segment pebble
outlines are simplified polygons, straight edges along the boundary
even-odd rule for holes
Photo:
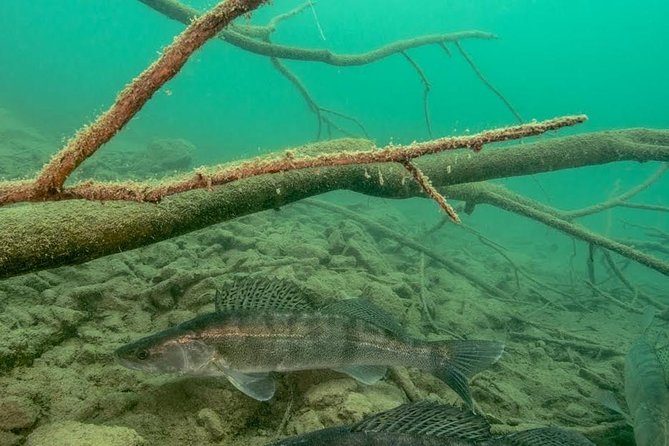
[[[101,445],[110,446],[143,446],[147,443],[135,430],[125,427],[96,425],[70,421],[49,424],[39,427],[28,436],[25,446],[69,446],[73,445],[82,446],[97,446]]]
[[[213,410],[209,408],[204,408],[198,412],[197,417],[198,423],[205,428],[205,430],[209,433],[213,440],[219,440],[225,435],[225,431],[221,417]]]
[[[38,418],[39,414],[39,409],[31,401],[24,398],[15,397],[0,398],[0,430],[8,431],[28,428],[34,425]]]

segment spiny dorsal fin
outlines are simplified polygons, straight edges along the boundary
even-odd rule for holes
[[[555,428],[541,428],[523,431],[508,435],[503,437],[505,445],[514,446],[594,446],[594,444],[581,434],[576,432]]]
[[[362,320],[400,336],[404,336],[405,332],[401,325],[390,315],[384,310],[365,298],[352,298],[335,302],[319,310],[322,312],[342,314],[351,317]]]
[[[314,306],[305,293],[298,287],[289,281],[277,279],[247,278],[236,281],[231,285],[220,290],[216,290],[215,307],[217,312],[244,311],[277,311],[292,312],[313,310]]]
[[[486,441],[491,439],[490,426],[484,418],[471,412],[460,409],[454,406],[425,401],[401,405],[396,408],[365,419],[351,427],[351,432],[388,432],[400,434],[411,434],[422,436],[453,438],[476,441]]]

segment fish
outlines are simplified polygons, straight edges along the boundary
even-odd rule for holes
[[[609,391],[600,392],[598,398],[604,406],[620,414],[633,429],[636,446],[669,446],[669,379],[669,351],[668,346],[656,346],[650,333],[655,314],[655,309],[647,308],[643,315],[641,323],[642,333],[633,343],[625,357],[624,372],[624,393],[629,413],[621,407],[613,393]]]
[[[669,389],[665,380],[665,371],[656,353],[655,348],[644,336],[635,341],[625,358],[625,396],[634,432],[635,439],[637,446],[669,446]]]
[[[554,427],[533,429],[505,435],[495,436],[491,434],[490,425],[484,417],[451,405],[428,401],[420,401],[401,405],[388,411],[368,417],[353,425],[328,428],[271,443],[267,446],[462,446],[595,446],[586,437],[578,433]]]
[[[118,362],[128,368],[147,372],[226,377],[235,388],[256,400],[267,401],[273,397],[276,387],[271,373],[318,369],[332,369],[346,374],[365,384],[372,384],[384,377],[389,366],[411,366],[430,372],[453,389],[473,411],[474,405],[468,380],[497,361],[503,353],[504,344],[498,341],[472,340],[425,341],[408,336],[398,322],[382,309],[364,298],[347,299],[319,308],[307,294],[290,282],[272,279],[246,278],[216,292],[215,310],[118,348],[115,353]]]

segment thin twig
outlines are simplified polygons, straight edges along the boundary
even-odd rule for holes
[[[364,65],[390,56],[409,49],[423,46],[457,41],[467,39],[495,39],[497,35],[487,32],[475,30],[458,32],[426,35],[397,41],[367,52],[355,54],[341,54],[332,52],[326,49],[313,49],[294,47],[272,43],[256,38],[256,34],[246,34],[247,27],[234,26],[221,31],[221,37],[233,45],[245,50],[265,56],[296,60],[320,62],[336,66],[345,66]],[[187,24],[201,13],[199,11],[176,0],[138,0],[156,11],[174,20]]]
[[[586,281],[586,284],[592,289],[594,293],[601,296],[618,306],[632,312],[639,314],[643,314],[643,310],[637,307],[633,306],[614,297],[610,294],[602,290],[590,281]]]
[[[436,189],[431,183],[428,177],[421,172],[414,164],[407,160],[400,162],[411,174],[426,194],[436,202],[454,223],[459,223],[461,222],[455,210]]]
[[[638,289],[631,284],[623,274],[622,272],[615,263],[612,258],[610,252],[604,251],[603,253],[606,263],[611,269],[616,276],[634,295],[633,301],[636,300],[639,293]]]
[[[634,205],[626,203],[625,202],[634,196],[645,190],[660,179],[669,168],[669,163],[663,163],[656,171],[643,182],[626,192],[601,203],[581,209],[563,212],[561,216],[566,219],[572,219],[594,214],[616,206],[621,206],[642,208],[641,205]],[[662,210],[660,209],[652,209],[655,210]]]
[[[507,108],[514,116],[519,124],[524,122],[521,116],[515,109],[504,95],[491,84],[461,45],[460,41],[453,42],[463,57],[473,70],[474,72],[485,85],[491,91],[502,101]]]
[[[669,206],[654,205],[637,203],[621,203],[616,206],[644,210],[664,212],[669,212]]]
[[[429,109],[429,94],[431,87],[430,83],[425,73],[418,63],[412,58],[409,55],[406,51],[402,51],[401,53],[417,73],[423,85],[423,106],[424,116],[429,136],[432,137],[432,129],[430,116]]]
[[[381,234],[385,237],[392,239],[416,251],[424,253],[425,255],[438,262],[448,270],[465,278],[471,283],[484,291],[490,295],[499,298],[510,300],[507,293],[491,285],[477,275],[453,260],[441,255],[413,240],[369,218],[363,216],[358,213],[341,206],[313,199],[305,199],[302,203],[322,208],[327,210],[345,215],[349,219],[358,221],[371,230]]]

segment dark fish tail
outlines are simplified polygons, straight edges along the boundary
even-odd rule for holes
[[[436,376],[447,384],[463,399],[470,409],[474,408],[468,380],[476,374],[492,365],[501,357],[504,347],[503,343],[492,341],[466,340],[443,341],[431,342],[431,346],[441,353],[441,362],[433,372]]]

